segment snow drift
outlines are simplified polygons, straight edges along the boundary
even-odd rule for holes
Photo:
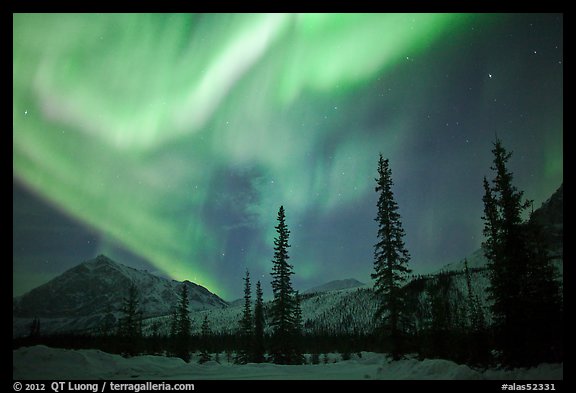
[[[563,364],[542,364],[531,369],[499,370],[495,369],[480,371],[442,359],[426,359],[422,361],[411,359],[392,361],[384,354],[365,352],[346,361],[337,361],[338,355],[330,354],[328,363],[315,365],[279,365],[267,363],[257,364],[237,365],[222,361],[211,361],[201,365],[194,361],[187,363],[178,358],[146,355],[129,358],[103,352],[99,350],[71,350],[52,348],[41,345],[30,347],[24,347],[13,351],[13,380],[35,379],[66,380],[84,379],[89,380],[103,379],[108,380],[204,380],[212,379],[223,380],[255,379],[278,380],[296,379],[301,380],[349,380],[370,379],[393,380],[480,380],[484,379],[523,380],[563,380]]]

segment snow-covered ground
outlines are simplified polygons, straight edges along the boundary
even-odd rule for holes
[[[96,350],[65,350],[38,345],[38,346],[20,348],[13,351],[13,380],[33,379],[70,380],[74,379],[105,380],[133,379],[148,380],[206,380],[210,379],[225,380],[256,379],[279,380],[289,379],[306,380],[356,380],[360,379],[405,380],[446,380],[469,379],[538,380],[563,380],[563,364],[542,364],[532,369],[498,370],[479,371],[447,360],[437,359],[427,359],[422,361],[411,359],[392,362],[383,354],[365,352],[346,361],[337,360],[340,355],[330,354],[328,363],[324,364],[321,357],[321,364],[289,366],[265,363],[261,364],[235,365],[225,361],[225,355],[220,354],[220,364],[213,360],[202,365],[194,362],[186,363],[180,359],[158,356],[141,356],[126,358]]]

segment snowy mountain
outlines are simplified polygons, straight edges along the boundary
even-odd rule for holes
[[[345,289],[355,288],[359,287],[363,287],[365,284],[355,279],[351,278],[350,279],[338,280],[331,281],[322,285],[311,288],[304,291],[301,293],[304,294],[326,292]]]
[[[38,317],[41,321],[43,334],[68,331],[83,331],[97,328],[105,323],[113,324],[119,316],[121,308],[131,283],[136,284],[140,294],[140,304],[144,319],[168,314],[177,303],[180,287],[184,283],[153,275],[145,271],[137,270],[113,261],[105,256],[101,255],[94,259],[85,262],[65,272],[59,276],[19,297],[13,299],[13,337],[28,333],[28,326],[33,318]],[[191,311],[215,308],[224,308],[229,305],[223,300],[203,287],[188,281],[183,281],[188,287]]]

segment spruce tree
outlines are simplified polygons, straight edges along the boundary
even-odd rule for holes
[[[299,338],[299,332],[296,324],[297,310],[298,306],[295,293],[292,287],[290,276],[294,274],[293,270],[293,266],[288,263],[289,256],[287,250],[290,246],[288,240],[290,232],[285,221],[285,212],[283,206],[281,206],[278,213],[278,225],[275,227],[279,235],[274,239],[274,254],[272,274],[272,286],[274,298],[271,305],[270,311],[272,332],[271,341],[271,355],[274,363],[281,364],[297,364],[301,362],[301,355],[298,351],[297,341]]]
[[[249,271],[247,269],[244,281],[244,306],[242,316],[240,323],[239,335],[240,341],[240,349],[237,358],[237,363],[242,364],[248,363],[251,359],[253,331],[253,321],[251,307],[251,288]]]
[[[189,300],[188,287],[186,281],[182,283],[179,302],[174,312],[171,330],[174,349],[175,356],[182,358],[185,362],[190,362],[190,352],[189,352],[191,333],[191,323],[189,311]]]
[[[256,300],[254,308],[254,341],[253,362],[260,363],[264,361],[264,355],[265,351],[264,342],[264,330],[265,322],[264,317],[263,294],[260,281],[257,281],[256,286]]]
[[[559,290],[558,284],[554,278],[554,270],[550,263],[546,247],[536,227],[522,221],[522,215],[531,204],[529,200],[523,200],[523,192],[518,190],[512,183],[513,175],[506,167],[512,153],[505,150],[500,140],[496,139],[492,152],[494,157],[492,169],[496,174],[491,186],[485,177],[483,182],[484,190],[484,237],[483,248],[487,258],[490,277],[489,298],[493,303],[492,307],[497,347],[502,353],[501,361],[508,367],[535,365],[547,351],[552,337],[546,337],[554,334],[546,329],[541,320],[552,318],[556,323],[561,318]]]
[[[374,317],[381,338],[389,342],[391,355],[396,360],[400,359],[403,352],[402,344],[403,336],[402,328],[404,304],[404,297],[402,291],[402,287],[408,275],[411,271],[407,266],[410,256],[405,247],[403,239],[404,235],[397,204],[392,191],[392,177],[388,159],[384,160],[380,153],[378,165],[378,176],[375,190],[379,195],[377,205],[378,211],[375,220],[378,224],[378,241],[374,246],[374,267],[375,271],[371,276],[375,281],[374,290],[379,299],[379,304]]]
[[[211,360],[210,349],[210,335],[211,335],[209,322],[207,314],[206,316],[205,314],[203,322],[201,326],[201,348],[199,362],[201,364]]]
[[[177,333],[180,337],[184,337],[186,338],[190,336],[191,322],[189,312],[189,300],[188,287],[185,281],[182,285],[180,300],[178,311],[179,318],[178,319],[178,326]]]
[[[132,282],[129,288],[127,297],[123,298],[123,303],[121,311],[124,315],[119,321],[118,334],[122,340],[125,353],[130,356],[135,355],[139,349],[142,336],[141,321],[141,315],[138,287]]]

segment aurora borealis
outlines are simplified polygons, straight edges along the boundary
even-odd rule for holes
[[[417,273],[429,273],[478,249],[482,240],[482,177],[490,172],[492,142],[496,133],[514,154],[510,163],[517,187],[538,207],[563,181],[563,17],[555,14],[491,15],[421,14],[13,14],[13,271],[14,295],[20,294],[73,266],[102,252],[119,262],[203,285],[228,301],[241,296],[243,271],[248,267],[254,280],[261,279],[266,293],[270,278],[275,219],[280,204],[286,208],[296,289],[303,289],[332,280],[352,277],[367,283],[373,268],[373,245],[376,239],[376,194],[374,190],[378,153],[389,159],[412,268]]]

